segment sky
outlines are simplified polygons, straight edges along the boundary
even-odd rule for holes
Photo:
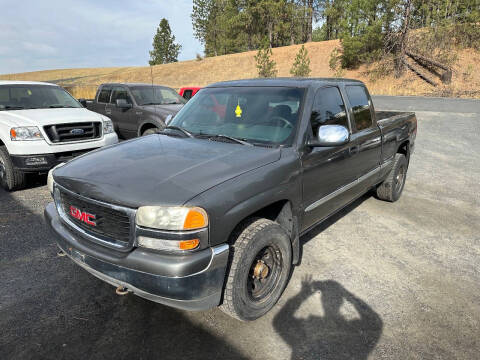
[[[148,65],[149,52],[152,48],[152,40],[161,19],[166,18],[169,22],[177,43],[183,45],[178,60],[194,59],[197,53],[203,54],[203,46],[194,38],[190,16],[192,7],[192,1],[184,0],[114,0],[0,0],[0,74],[4,74],[52,69],[88,67],[141,66]]]

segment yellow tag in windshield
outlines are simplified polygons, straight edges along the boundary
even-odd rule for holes
[[[241,117],[242,113],[242,110],[239,104],[238,103],[235,111],[236,117]]]

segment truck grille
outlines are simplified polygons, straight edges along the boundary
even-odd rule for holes
[[[60,189],[60,199],[56,198],[56,202],[59,201],[62,212],[61,216],[68,222],[72,223],[89,235],[105,245],[110,244],[117,248],[125,248],[130,247],[132,237],[131,230],[134,225],[131,220],[132,218],[127,211],[122,211],[112,208],[107,205],[72,194]],[[94,215],[88,217],[86,215]],[[134,210],[125,209],[129,211]]]
[[[83,122],[81,123],[73,123],[52,125],[44,126],[44,129],[49,139],[53,143],[59,143],[77,141],[83,141],[92,139],[96,139],[101,137],[101,122]]]

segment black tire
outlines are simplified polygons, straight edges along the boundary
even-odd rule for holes
[[[225,287],[223,302],[220,309],[227,314],[241,321],[247,321],[254,320],[264,315],[275,305],[285,289],[289,278],[292,265],[292,253],[291,242],[287,234],[279,224],[267,219],[255,218],[247,222],[236,235],[235,241],[231,249],[231,263]]]
[[[407,173],[408,165],[405,155],[397,153],[394,160],[392,169],[383,182],[377,187],[376,192],[377,197],[382,200],[386,201],[393,202],[397,201],[400,197],[404,187]]]
[[[158,133],[157,132],[157,128],[150,128],[145,130],[144,130],[142,134],[142,136],[146,136],[154,134]]]
[[[7,191],[11,191],[20,189],[25,187],[26,179],[26,174],[14,168],[11,159],[7,150],[5,146],[0,146],[0,186]]]

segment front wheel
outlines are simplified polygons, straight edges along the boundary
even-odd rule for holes
[[[26,178],[26,174],[14,168],[9,154],[5,146],[0,146],[0,186],[7,191],[11,191],[19,189],[25,186]]]
[[[150,128],[146,130],[142,133],[142,136],[145,136],[155,134],[157,133],[157,128]]]
[[[277,302],[284,290],[288,281],[292,264],[292,256],[291,241],[287,234],[279,224],[267,219],[257,218],[248,222],[238,234],[232,248],[232,255],[231,264],[224,292],[224,300],[221,306],[222,311],[233,317],[243,321],[255,320],[268,312]]]

